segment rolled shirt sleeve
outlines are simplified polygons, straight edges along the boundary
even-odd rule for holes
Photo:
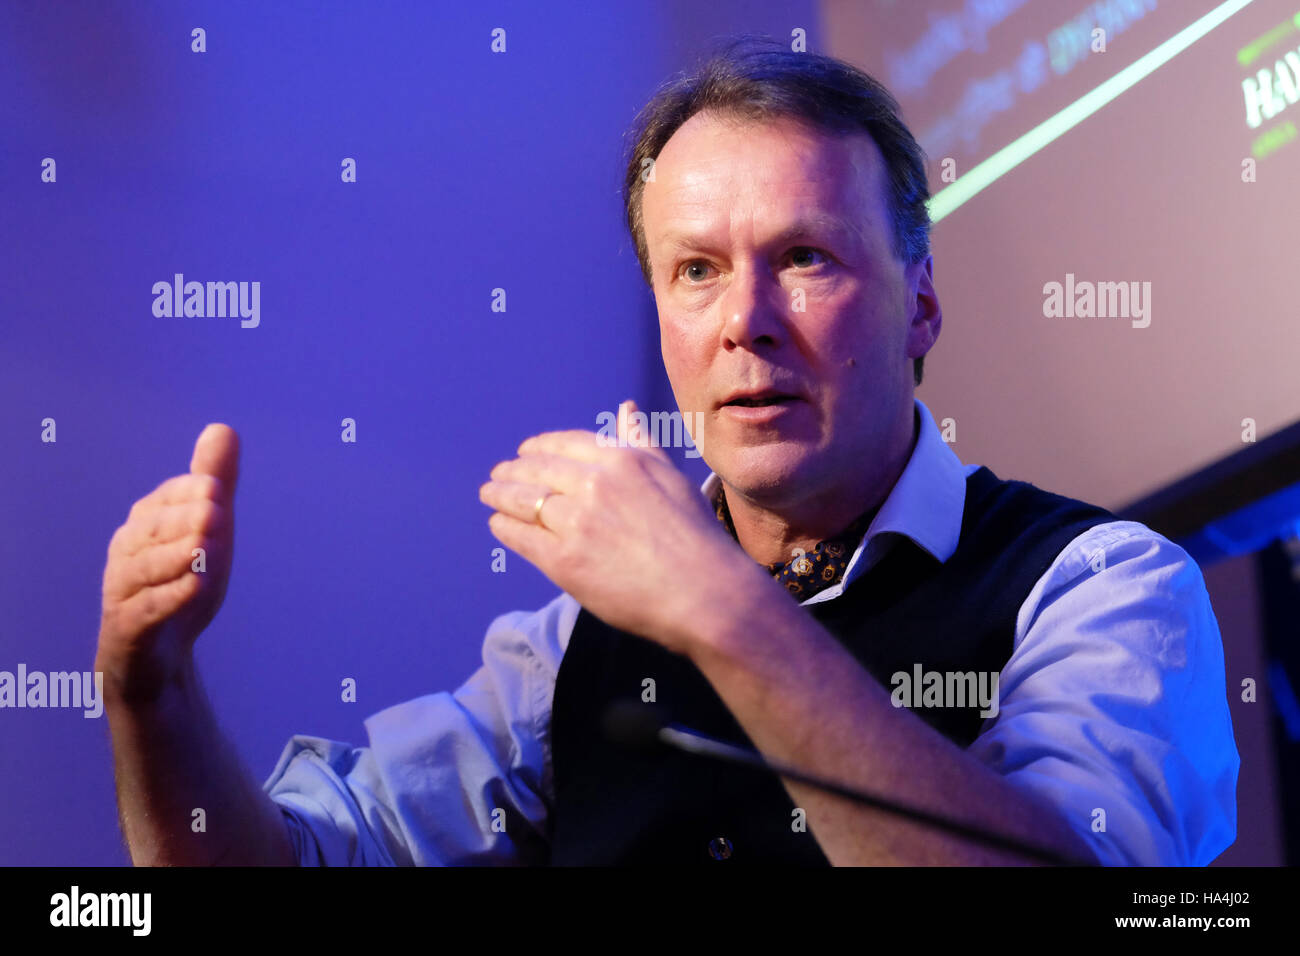
[[[971,746],[970,751],[1006,777],[1051,803],[1092,848],[1101,863],[1112,865],[1206,865],[1235,840],[1236,786],[1240,763],[1227,704],[1222,640],[1199,567],[1183,549],[1141,524],[1121,520],[1094,527],[1069,543],[1020,608],[1013,653],[1000,676],[1000,708]]]
[[[580,607],[563,593],[540,611],[504,614],[491,622],[483,642],[483,664],[455,691],[430,694],[383,710],[364,721],[370,746],[361,747],[317,737],[293,736],[263,788],[281,808],[301,865],[522,865],[546,861],[547,819],[551,797],[549,725],[555,679],[563,650]]]

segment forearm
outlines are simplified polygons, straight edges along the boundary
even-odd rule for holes
[[[1090,860],[1088,849],[1055,812],[978,761],[905,708],[894,708],[888,692],[819,624],[781,592],[766,588],[759,598],[724,608],[705,625],[711,632],[691,656],[759,750],[768,757],[901,803],[1053,850],[1069,858]],[[795,805],[806,811],[809,828],[829,860],[836,865],[1009,865],[1033,862],[1024,857],[1000,851],[783,779]]]
[[[112,745],[120,821],[134,865],[295,865],[297,861],[281,811],[244,768],[233,747],[220,731],[192,664],[156,698],[147,701],[131,700],[106,683],[105,695]],[[200,817],[204,827],[195,831]]]

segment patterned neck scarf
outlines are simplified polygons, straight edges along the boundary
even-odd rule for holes
[[[768,572],[801,602],[840,581],[852,556],[878,509],[872,509],[861,516],[840,534],[822,541],[811,551],[795,556],[789,562],[766,565]],[[721,484],[712,499],[716,516],[737,543],[738,539]]]

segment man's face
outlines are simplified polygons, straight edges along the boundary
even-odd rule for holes
[[[890,467],[884,456],[897,453],[900,435],[911,441],[913,359],[926,353],[938,335],[941,318],[930,280],[930,260],[907,267],[893,255],[883,159],[868,134],[835,137],[791,118],[750,124],[703,112],[689,119],[668,141],[654,165],[654,180],[644,184],[643,221],[660,321],[662,354],[677,403],[689,422],[701,411],[703,434],[694,435],[708,464],[726,483],[760,504],[778,506],[840,491],[846,482],[870,480],[872,470]]]

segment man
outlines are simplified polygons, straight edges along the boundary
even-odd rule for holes
[[[480,490],[494,535],[544,572],[564,592],[542,610],[499,617],[486,632],[482,666],[461,688],[392,707],[367,720],[368,747],[295,736],[263,789],[254,784],[217,730],[194,670],[190,647],[219,607],[230,566],[238,439],[223,425],[201,434],[190,469],[138,503],[110,547],[97,669],[105,672],[123,828],[135,862],[352,864],[733,862],[1006,864],[1028,859],[847,801],[802,784],[679,754],[630,754],[602,737],[599,720],[611,702],[650,699],[687,725],[756,748],[770,759],[1074,859],[1112,864],[1206,864],[1234,840],[1237,757],[1227,708],[1221,642],[1199,571],[1183,550],[1142,526],[957,461],[914,391],[942,323],[929,254],[923,157],[884,89],[860,72],[829,58],[737,45],[659,93],[642,114],[625,184],[629,226],[659,310],[662,354],[675,397],[713,471],[701,496],[658,449],[639,445],[620,406],[620,448],[581,431],[534,435]],[[902,692],[906,680],[932,673],[995,680],[992,702]],[[193,806],[238,822],[216,837],[189,832]],[[210,570],[203,580],[188,571],[191,547],[207,546]]]

